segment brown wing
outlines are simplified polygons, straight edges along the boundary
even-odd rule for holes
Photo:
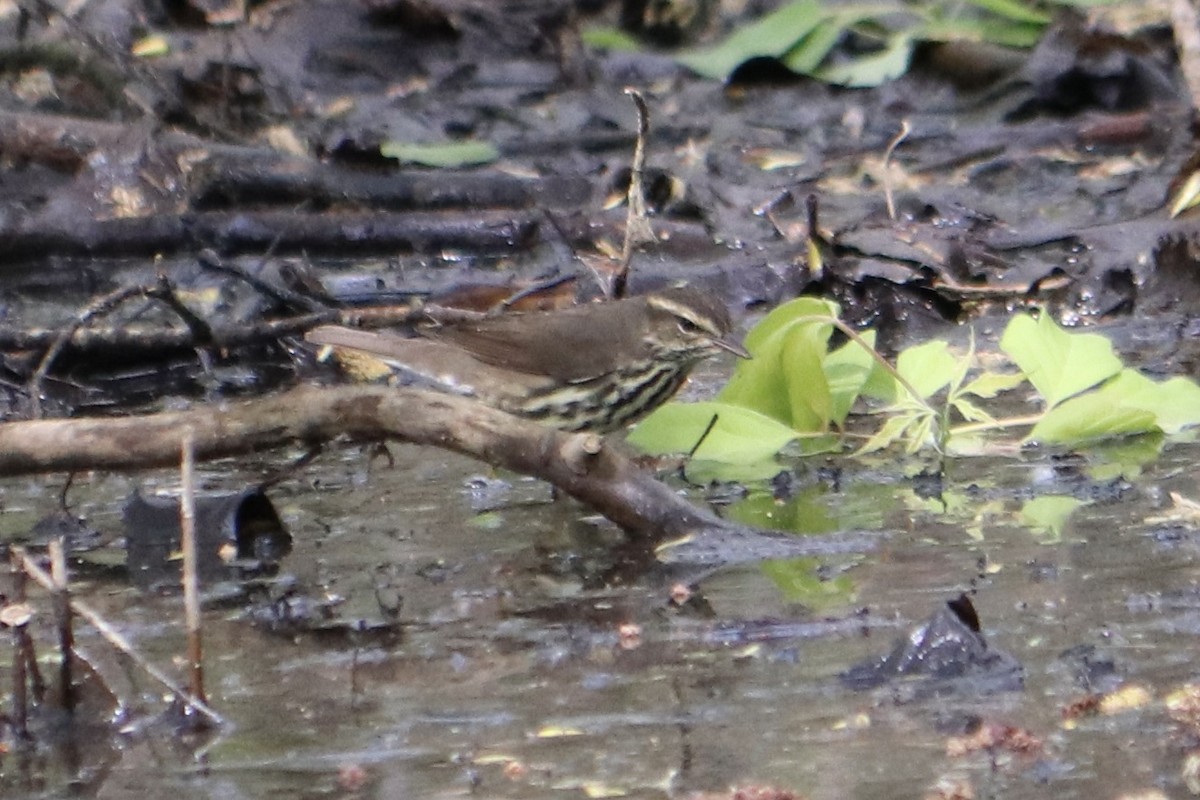
[[[546,375],[560,381],[582,382],[614,370],[614,353],[636,358],[642,347],[639,308],[628,306],[631,301],[619,301],[602,310],[594,306],[584,306],[547,313],[502,316],[476,322],[423,330],[422,334],[438,340],[455,343],[483,363],[532,375]]]

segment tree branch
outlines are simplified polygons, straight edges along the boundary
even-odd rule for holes
[[[226,457],[297,443],[313,446],[345,434],[357,439],[396,439],[450,450],[547,481],[602,514],[646,545],[670,539],[700,542],[699,549],[685,546],[673,550],[674,558],[719,562],[865,549],[863,537],[841,535],[833,542],[802,539],[787,534],[762,532],[724,520],[685,501],[676,491],[643,472],[601,437],[587,434],[569,434],[486,407],[467,399],[428,391],[371,386],[299,387],[278,395],[240,402],[129,418],[54,419],[0,424],[0,475],[93,469],[138,469],[173,466],[177,462],[182,430],[192,429],[197,460]]]

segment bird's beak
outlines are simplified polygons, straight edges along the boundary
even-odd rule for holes
[[[752,359],[751,353],[744,348],[739,342],[729,339],[725,339],[713,337],[710,341],[717,347],[731,353],[739,358],[746,359]]]

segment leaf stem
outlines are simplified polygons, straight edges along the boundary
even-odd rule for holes
[[[896,368],[856,331],[846,323],[836,317],[824,315],[807,315],[795,318],[792,322],[796,324],[803,323],[824,323],[831,324],[866,351],[907,393],[910,397],[926,411],[930,413],[936,413],[935,409],[931,407],[912,385],[898,372]]]

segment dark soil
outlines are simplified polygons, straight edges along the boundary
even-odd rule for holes
[[[25,0],[0,11],[0,406],[9,420],[30,415],[30,378],[55,340],[64,346],[34,390],[48,416],[122,414],[258,394],[313,378],[317,371],[297,338],[330,311],[355,306],[400,319],[419,298],[483,308],[532,286],[551,287],[533,302],[552,305],[599,293],[624,236],[622,204],[638,122],[624,87],[637,86],[650,106],[647,195],[658,239],[634,257],[632,291],[683,278],[713,288],[745,319],[801,292],[838,299],[848,320],[880,329],[885,349],[975,322],[982,349],[1012,310],[1041,305],[1069,325],[1103,325],[1129,361],[1158,375],[1196,372],[1195,220],[1168,218],[1168,188],[1193,155],[1192,113],[1165,26],[1114,34],[1065,15],[1035,50],[985,62],[982,77],[930,47],[906,76],[875,90],[847,90],[753,65],[726,86],[690,75],[662,42],[712,39],[739,19],[730,7],[694,29],[649,31],[641,52],[594,52],[581,43],[584,26],[618,21],[619,3],[462,0],[264,3],[244,10],[207,3],[94,0],[69,12]],[[1196,613],[1196,523],[1170,498],[1195,496],[1196,447],[1178,443],[1137,469],[1115,454],[1025,454],[953,462],[933,481],[929,461],[888,456],[784,464],[773,486],[689,488],[733,518],[844,542],[802,560],[632,552],[618,530],[533,483],[433,450],[398,446],[387,459],[355,450],[289,469],[292,452],[205,466],[202,488],[234,495],[272,475],[270,522],[292,536],[276,575],[240,546],[228,582],[208,584],[205,639],[209,701],[230,723],[201,737],[163,711],[162,688],[123,660],[86,624],[75,634],[96,672],[74,721],[64,723],[51,697],[34,716],[32,744],[15,739],[13,698],[1,706],[0,794],[7,796],[419,797],[726,796],[892,797],[1181,795],[1197,782],[1195,712],[1189,712]],[[126,572],[122,510],[133,491],[177,485],[166,473],[4,479],[0,542],[37,546],[65,531],[78,543],[77,591],[172,675],[184,675],[180,599]],[[435,169],[384,157],[391,144],[486,141],[499,156],[483,166]],[[1057,527],[1026,515],[1028,500],[1050,496],[1078,502]],[[51,652],[50,600],[35,594],[38,652]],[[808,264],[809,213],[815,204],[822,270]],[[135,57],[130,49],[150,33],[165,36],[166,53]],[[722,363],[696,381],[702,395],[729,370]],[[979,617],[943,610],[965,592]],[[951,629],[946,651],[915,647]],[[887,162],[883,156],[905,122],[911,130]]]

